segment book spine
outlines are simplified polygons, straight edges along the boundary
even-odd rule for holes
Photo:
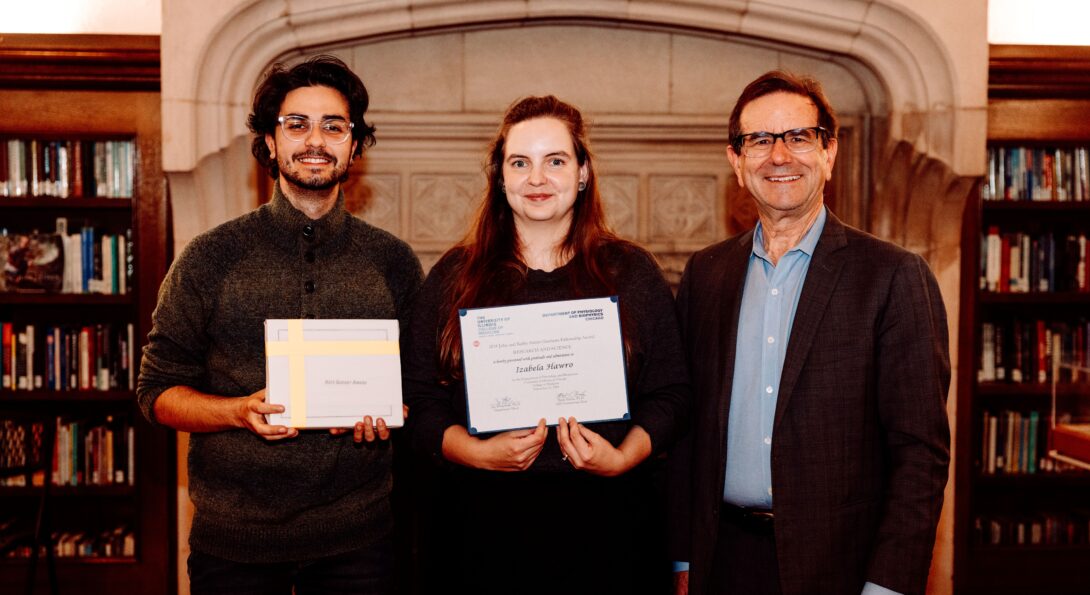
[[[136,390],[135,373],[137,365],[135,357],[135,348],[134,325],[128,322],[127,327],[126,356],[128,379],[128,390]]]
[[[106,325],[97,325],[94,327],[95,345],[95,362],[96,376],[95,387],[102,392],[111,389],[110,377],[109,355],[109,327]]]
[[[998,227],[992,225],[988,230],[987,236],[986,267],[985,281],[987,291],[998,291],[1001,272],[1001,252],[1002,246]]]
[[[115,269],[117,293],[124,295],[128,293],[128,253],[128,243],[124,237],[114,236],[116,249],[116,265]]]
[[[36,348],[36,326],[27,324],[26,329],[27,340],[26,359],[28,391],[42,388],[41,367],[37,365],[38,355]]]
[[[1021,275],[1019,285],[1021,291],[1026,292],[1032,291],[1031,280],[1031,272],[1030,274],[1032,252],[1031,239],[1028,234],[1021,234],[1021,243],[1020,254],[1021,260],[1020,271]]]
[[[126,230],[125,235],[125,274],[127,287],[132,287],[132,280],[135,274],[135,256],[133,236],[133,232],[131,228]]]
[[[1042,199],[1055,201],[1057,197],[1056,178],[1055,174],[1056,162],[1053,154],[1048,150],[1041,150],[1041,194]]]
[[[1015,455],[1015,440],[1017,435],[1016,430],[1018,424],[1016,412],[1008,411],[1006,415],[1005,455],[1004,456],[1005,465],[1004,470],[1007,473],[1014,473],[1016,468]]]
[[[94,231],[92,227],[84,226],[81,231],[81,283],[82,293],[90,293],[91,283],[93,276],[93,251]]]
[[[997,149],[993,147],[987,148],[988,170],[986,183],[982,189],[982,198],[989,201],[998,199],[998,185],[1000,181],[998,175],[998,162],[999,162]]]
[[[126,445],[127,463],[127,477],[128,485],[131,486],[135,485],[135,433],[133,425],[127,425],[127,441]]]
[[[67,375],[70,388],[74,390],[80,389],[80,331],[77,329],[69,329],[67,336],[67,348],[68,352],[67,363],[68,373]]]
[[[1028,466],[1029,454],[1029,417],[1019,414],[1019,429],[1018,452],[1019,463],[1018,464],[1018,473],[1028,473],[1029,465]]]
[[[1049,347],[1047,337],[1046,323],[1042,320],[1036,321],[1036,329],[1037,333],[1036,340],[1036,375],[1038,383],[1047,383],[1048,379],[1048,353]]]
[[[25,330],[16,330],[16,336],[14,366],[15,389],[20,390],[30,390],[27,374],[27,360],[26,356],[27,346],[27,338]]]
[[[94,159],[95,183],[96,197],[104,198],[109,196],[109,180],[107,160],[107,153],[104,142],[98,141],[94,143]]]
[[[46,341],[46,355],[47,371],[45,387],[50,390],[57,390],[56,379],[54,372],[54,362],[56,358],[56,346],[52,328],[47,330]]]
[[[9,142],[5,141],[0,141],[0,196],[5,197],[12,196],[14,193],[11,185],[10,174],[10,167],[8,153]]]
[[[1011,280],[1010,239],[1009,234],[1002,234],[999,236],[1000,244],[998,252],[1000,268],[998,278],[998,292],[1007,293],[1011,291],[1010,278]]]
[[[102,484],[110,484],[114,483],[114,470],[113,466],[114,458],[114,433],[113,429],[108,423],[112,420],[108,418],[107,425],[102,428],[103,442],[103,450],[101,459],[103,471],[102,474]]]
[[[996,454],[998,423],[998,418],[993,415],[988,415],[988,447],[987,466],[988,474],[993,475],[996,473]]]
[[[54,380],[52,390],[64,390],[63,378],[64,379],[62,363],[64,359],[63,348],[62,332],[60,328],[56,326],[52,328],[52,335],[54,347],[54,351],[52,363],[53,376]]]
[[[1087,282],[1087,234],[1080,234],[1077,239],[1076,254],[1076,264],[1075,285],[1078,291],[1082,292],[1086,292],[1090,289]]]
[[[117,234],[111,234],[109,237],[109,252],[110,274],[109,278],[110,280],[111,294],[118,294],[123,293],[120,278],[122,277],[121,272],[124,265],[119,259],[119,239]]]
[[[53,485],[61,485],[62,470],[61,457],[60,455],[63,451],[62,423],[60,418],[55,418],[54,439],[54,452],[55,454],[53,458],[51,480]]]
[[[991,323],[983,323],[981,326],[981,360],[980,371],[978,375],[978,381],[983,382],[991,382],[996,380],[995,365],[995,324]]]
[[[79,337],[79,380],[78,385],[81,390],[87,390],[91,389],[91,329],[85,327],[80,330]]]
[[[29,174],[29,191],[31,196],[41,196],[40,177],[40,165],[38,141],[32,139],[27,145],[27,158]]]
[[[80,463],[82,456],[80,449],[81,442],[80,438],[81,434],[81,425],[79,421],[74,421],[69,424],[70,430],[69,452],[70,458],[70,464],[69,468],[70,472],[68,484],[72,486],[78,486],[83,480],[83,475]]]
[[[1025,291],[1022,285],[1021,258],[1021,243],[1023,234],[1019,233],[1009,234],[1008,244],[1009,248],[1009,291],[1017,293]]]
[[[100,477],[97,462],[98,445],[97,442],[98,435],[97,428],[90,428],[84,435],[82,440],[83,448],[82,467],[84,471],[83,477],[87,485],[99,485],[100,481]]]
[[[1028,472],[1032,474],[1037,473],[1038,447],[1039,419],[1040,416],[1038,411],[1035,410],[1030,412],[1029,416],[1028,441]]]
[[[14,364],[14,336],[12,323],[8,322],[0,323],[0,354],[2,354],[2,389],[15,389],[14,376],[15,369]]]
[[[1056,291],[1057,287],[1056,282],[1057,262],[1056,253],[1056,245],[1055,234],[1049,233],[1047,236],[1047,262],[1046,266],[1048,283],[1046,291]]]

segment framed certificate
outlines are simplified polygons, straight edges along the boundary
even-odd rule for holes
[[[582,299],[509,306],[459,310],[468,412],[468,430],[471,434],[534,427],[543,417],[548,425],[556,425],[560,417],[574,417],[581,422],[630,419],[618,303],[615,297]]]
[[[285,413],[267,415],[269,423],[299,428],[351,427],[365,416],[381,417],[390,428],[404,425],[397,320],[325,319],[292,320],[286,319],[270,319],[265,322],[266,350],[267,402],[285,406]]]

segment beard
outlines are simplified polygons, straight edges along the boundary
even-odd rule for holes
[[[291,155],[288,160],[279,159],[278,166],[281,177],[286,181],[301,190],[312,191],[326,191],[347,180],[349,174],[348,170],[349,162],[341,163],[332,155],[323,151],[305,151]],[[309,157],[317,157],[328,159],[332,165],[331,171],[327,174],[313,174],[308,171],[308,166],[300,161]]]

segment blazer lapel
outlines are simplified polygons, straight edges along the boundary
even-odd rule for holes
[[[718,435],[716,444],[721,445],[723,463],[720,468],[725,467],[726,429],[731,397],[737,341],[738,322],[740,314],[740,309],[750,255],[752,251],[753,231],[751,230],[741,238],[725,256],[719,287],[717,288],[722,299],[718,313],[719,322],[718,329],[719,345],[716,368],[720,371],[717,384],[720,388],[718,416]]]
[[[776,408],[773,433],[781,421],[804,363],[811,348],[826,307],[837,284],[843,267],[845,253],[840,250],[847,245],[844,224],[837,219],[831,211],[827,211],[826,221],[808,269],[794,319],[781,375],[780,390]]]

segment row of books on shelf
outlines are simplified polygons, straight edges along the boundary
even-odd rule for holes
[[[1004,410],[998,412],[984,411],[982,423],[982,441],[978,465],[982,475],[1031,475],[1041,473],[1064,473],[1081,471],[1077,467],[1049,458],[1047,454],[1049,439],[1050,412],[1034,410],[1027,412]],[[1069,411],[1057,416],[1057,423],[1069,423],[1072,417]]]
[[[51,541],[57,558],[135,558],[136,542],[134,532],[126,525],[122,524],[100,530],[74,530],[53,532]],[[5,534],[23,530],[21,527],[22,519],[11,517],[5,520],[0,520],[0,544],[5,540]],[[31,545],[24,545],[12,549],[8,554],[8,558],[29,558],[32,553]]]
[[[135,332],[133,323],[117,324],[105,323],[79,326],[57,325],[46,326],[30,324],[19,326],[9,322],[0,322],[0,354],[3,372],[0,395],[5,391],[49,390],[58,391],[83,390],[133,390],[135,386]]]
[[[1016,318],[998,322],[982,322],[981,327],[981,344],[980,363],[977,376],[978,382],[1049,383],[1053,378],[1053,362],[1081,363],[1083,367],[1090,367],[1090,321],[1084,318],[1071,322],[1046,321],[1041,319],[1027,319]],[[1058,370],[1057,382],[1078,382],[1087,381],[1087,373],[1076,368],[1063,367]]]
[[[1043,546],[1081,546],[1090,545],[1090,510],[1062,511],[1020,515],[985,515],[975,516],[973,522],[974,541],[977,545],[1026,547]]]
[[[132,234],[130,229],[122,233],[109,233],[91,226],[85,226],[76,233],[67,234],[67,220],[58,219],[58,233],[9,233],[0,229],[0,254],[3,258],[4,269],[0,279],[0,292],[43,293],[79,293],[128,294],[134,269]]]
[[[126,420],[107,415],[102,417],[74,420],[57,417],[55,421],[55,456],[48,467],[51,486],[89,486],[134,485],[135,453],[134,447],[135,439],[133,425]],[[0,420],[0,469],[39,464],[48,451],[42,443],[44,434],[41,422]],[[46,471],[42,471],[1,479],[0,486],[9,487],[40,486],[44,484]]]
[[[130,140],[65,140],[9,139],[0,143],[0,196],[29,196],[107,198],[132,198],[133,186],[136,157],[134,143]]]
[[[1052,233],[1032,234],[1020,232],[1001,232],[998,226],[991,226],[983,236],[981,248],[981,290],[1005,293],[1048,292],[1090,292],[1090,283],[1087,276],[1087,264],[1090,256],[1086,234],[1062,234]]]
[[[0,471],[33,465],[40,465],[45,457],[43,446],[44,427],[42,423],[20,423],[14,420],[6,419],[0,419]],[[0,479],[0,485],[8,486],[13,485],[26,485],[26,477],[18,476],[14,477],[8,476]],[[43,478],[37,478],[39,486]]]
[[[1090,201],[1090,150],[1086,147],[1061,148],[1053,147],[993,146],[988,148],[988,171],[986,183],[982,190],[984,200],[1079,201]]]

